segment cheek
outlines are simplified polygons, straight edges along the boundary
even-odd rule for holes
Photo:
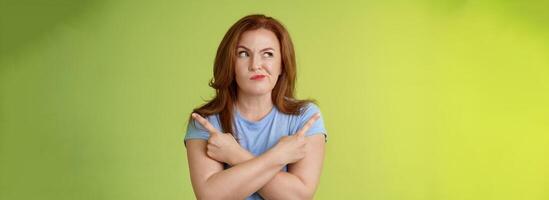
[[[237,83],[242,84],[244,84],[247,80],[247,76],[244,71],[240,70],[236,70],[236,74],[235,78],[237,82]]]
[[[246,69],[242,66],[237,64],[235,67],[235,78],[237,83],[240,84],[244,84],[247,78],[247,69]]]
[[[269,71],[272,76],[278,76],[281,72],[281,63],[276,61],[272,63],[267,66],[267,70]]]
[[[281,73],[281,68],[279,64],[278,66],[274,66],[270,69],[271,81],[271,85],[275,86]]]
[[[235,63],[235,68],[234,68],[236,76],[239,77],[237,76],[242,76],[246,75],[246,74],[248,70],[248,66],[247,68],[246,62],[242,61],[238,61],[238,59]]]
[[[281,74],[281,68],[279,67],[273,70],[273,76],[275,76],[278,80],[278,78]]]

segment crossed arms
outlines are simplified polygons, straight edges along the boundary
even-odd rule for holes
[[[256,157],[241,147],[231,134],[223,133],[217,130],[205,119],[197,114],[193,114],[193,119],[199,122],[210,134],[208,141],[200,139],[191,139],[186,141],[188,162],[194,192],[198,199],[243,199],[257,191],[264,199],[312,199],[318,184],[322,168],[324,153],[324,136],[320,134],[306,137],[305,133],[320,116],[316,113],[296,134],[282,137],[276,145],[261,155]],[[227,169],[223,169],[223,162],[233,166]],[[288,164],[288,172],[280,171],[283,167]]]

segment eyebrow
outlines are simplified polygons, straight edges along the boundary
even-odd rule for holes
[[[269,48],[265,48],[261,50],[260,51],[260,52],[270,50],[274,51],[274,48],[268,47]],[[238,45],[237,48],[243,48],[249,51],[250,51],[250,49],[242,45]]]

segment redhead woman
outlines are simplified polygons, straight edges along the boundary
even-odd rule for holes
[[[193,110],[187,126],[185,141],[191,181],[197,199],[313,199],[321,173],[327,136],[320,110],[312,100],[299,100],[294,97],[296,78],[296,64],[293,44],[285,27],[276,19],[263,15],[248,15],[236,22],[225,35],[218,48],[214,64],[214,73],[209,85],[217,91],[215,97],[203,105]]]

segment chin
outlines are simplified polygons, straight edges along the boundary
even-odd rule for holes
[[[272,92],[272,89],[264,88],[252,88],[254,89],[250,89],[245,91],[244,92],[248,94],[252,95],[256,96],[255,95],[259,96],[269,94]]]

